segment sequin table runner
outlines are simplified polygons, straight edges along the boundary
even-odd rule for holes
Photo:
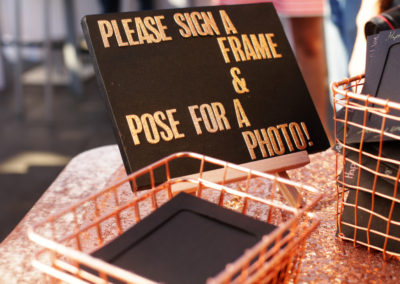
[[[289,171],[289,176],[293,179],[320,189],[324,192],[324,197],[314,210],[321,220],[321,224],[308,239],[299,277],[299,283],[337,283],[341,282],[350,283],[400,283],[400,261],[396,259],[383,260],[382,254],[378,252],[368,252],[366,248],[360,246],[354,247],[353,243],[340,241],[335,237],[336,229],[335,216],[336,212],[335,165],[335,156],[333,151],[329,150],[324,152],[316,154],[310,156],[311,163],[303,168]],[[102,189],[125,176],[120,155],[117,146],[113,145],[97,148],[80,154],[71,161],[24,218],[12,232],[0,245],[0,283],[47,283],[45,276],[31,266],[31,260],[34,253],[38,248],[28,240],[26,233],[29,227],[61,209],[74,203]]]

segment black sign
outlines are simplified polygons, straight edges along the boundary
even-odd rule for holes
[[[86,16],[83,20],[83,27],[114,125],[120,148],[128,174],[169,154],[180,151],[193,151],[237,163],[242,163],[306,150],[312,153],[326,149],[329,144],[279,19],[271,3],[246,5],[222,6],[124,13]],[[185,166],[180,174],[189,174],[196,170]]]

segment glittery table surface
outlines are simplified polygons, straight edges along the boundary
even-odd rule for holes
[[[298,278],[299,283],[400,283],[400,261],[396,259],[388,259],[384,261],[381,252],[368,252],[366,248],[360,246],[354,247],[353,243],[342,241],[336,238],[336,223],[335,219],[336,209],[336,192],[334,179],[335,173],[335,156],[333,151],[329,150],[321,153],[310,155],[311,163],[305,167],[289,171],[289,176],[293,179],[317,188],[324,192],[324,197],[316,207],[314,211],[321,220],[321,224],[312,234],[307,241],[305,254],[302,261],[301,272]],[[31,266],[31,260],[38,247],[31,242],[27,236],[28,228],[44,219],[50,215],[108,186],[125,175],[122,169],[122,161],[117,146],[112,145],[98,148],[83,153],[74,158],[66,167],[9,236],[0,245],[0,283],[46,283],[46,279],[41,273]]]

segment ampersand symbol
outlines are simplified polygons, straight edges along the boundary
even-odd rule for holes
[[[239,78],[238,75],[242,73],[238,67],[232,67],[230,70],[231,75],[233,79],[232,82],[233,86],[237,94],[249,93],[251,91],[247,88],[246,83],[246,82],[244,78]]]

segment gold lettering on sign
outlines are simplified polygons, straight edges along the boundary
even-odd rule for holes
[[[294,148],[292,142],[290,138],[290,136],[287,130],[288,124],[280,124],[282,125],[278,125],[277,128],[280,129],[283,134],[286,143],[288,147],[290,152],[294,151]]]
[[[162,140],[167,142],[173,139],[178,139],[186,137],[183,133],[179,133],[177,126],[181,123],[175,119],[173,115],[176,113],[176,109],[170,109],[165,111],[165,113],[161,111],[157,111],[153,114],[145,113],[139,116],[134,114],[129,115],[125,115],[127,122],[133,141],[134,145],[137,145],[141,144],[140,135],[141,137],[143,133],[146,141],[151,144],[157,144]]]
[[[197,32],[200,36],[206,36],[208,34],[206,30],[202,28],[204,27],[200,25],[199,21],[203,20],[202,19],[202,17],[200,13],[198,12],[192,12],[191,15],[191,19],[193,22],[195,28]]]
[[[197,135],[201,135],[203,133],[202,129],[201,124],[201,121],[208,133],[214,133],[218,131],[230,130],[231,128],[230,124],[226,116],[226,112],[224,106],[219,102],[215,102],[210,104],[194,105],[188,107],[189,112],[191,116]],[[200,114],[199,116],[198,111]]]
[[[245,56],[246,54],[246,60],[259,60],[262,58],[256,53],[251,41],[247,35],[243,33],[242,38],[243,45]]]
[[[212,109],[210,105],[208,104],[202,104],[200,107],[200,113],[202,117],[207,131],[211,133],[214,133],[218,131],[218,126]]]
[[[172,131],[174,135],[174,138],[177,139],[183,138],[186,136],[182,133],[179,133],[177,127],[180,123],[180,122],[174,119],[173,114],[176,113],[176,109],[170,109],[166,111],[169,123],[170,123]]]
[[[230,45],[231,49],[232,52],[236,61],[236,62],[245,61],[246,61],[246,57],[244,52],[242,49],[241,41],[236,37],[235,36],[231,36],[227,38]]]
[[[250,127],[251,125],[251,124],[238,98],[233,100],[235,112],[239,128],[242,128],[243,126]]]
[[[164,141],[170,141],[174,138],[174,134],[172,133],[171,128],[169,128],[167,124],[163,122],[164,120],[165,122],[166,118],[165,114],[161,111],[157,111],[154,113],[154,117],[155,123],[163,130],[159,132],[161,137]]]
[[[191,36],[196,37],[198,36],[198,33],[191,18],[189,13],[184,13],[185,20],[189,27],[191,32]]]
[[[136,17],[135,20],[135,22],[137,30],[138,39],[140,43],[140,44],[144,44],[146,40],[146,43],[152,43],[152,39],[149,34],[144,24],[142,19],[138,17]]]
[[[233,67],[230,69],[230,73],[233,79],[232,82],[234,89],[237,94],[240,94],[249,93],[250,91],[247,87],[245,78],[240,78],[239,75],[241,74],[241,70],[237,67]]]
[[[265,33],[261,33],[257,35],[253,34],[247,35],[246,33],[239,36],[217,37],[217,41],[220,49],[226,64],[231,62],[231,60],[238,62],[253,60],[270,59],[278,59],[284,56],[277,51],[278,44],[273,41],[274,33],[263,34]]]
[[[179,13],[175,13],[173,16],[175,23],[180,27],[179,32],[181,36],[185,38],[203,36],[211,36],[220,35],[220,31],[215,21],[211,12],[204,12],[192,11],[194,12]]]
[[[230,130],[231,128],[230,124],[227,118],[226,117],[226,112],[224,106],[219,102],[218,102],[211,103],[211,105],[217,122],[220,130]]]
[[[220,16],[227,35],[233,34],[237,34],[238,33],[236,29],[228,15],[225,10],[220,10]]]
[[[99,29],[103,42],[104,47],[106,48],[110,47],[109,39],[113,34],[113,30],[112,26],[110,22],[106,20],[99,20],[98,23]]]
[[[251,45],[253,46],[257,56],[257,59],[271,59],[272,57],[272,55],[270,49],[264,36],[264,34],[259,34],[258,37],[254,34],[251,34],[250,37],[251,41]]]
[[[135,45],[139,44],[139,42],[134,40],[132,36],[135,32],[135,30],[130,27],[129,24],[132,23],[132,19],[122,19],[121,21],[125,31],[129,44],[130,45]]]
[[[128,46],[128,42],[124,42],[122,39],[118,26],[118,24],[116,20],[112,20],[111,22],[114,32],[115,36],[117,40],[118,46]]]
[[[131,134],[134,144],[134,145],[138,145],[140,144],[140,140],[139,139],[138,134],[142,132],[143,129],[140,118],[136,115],[127,115],[126,117],[127,121]]]
[[[274,42],[272,41],[272,37],[274,37],[274,34],[272,33],[267,33],[269,34],[265,34],[266,38],[267,38],[268,44],[271,50],[272,54],[274,58],[280,58],[283,56],[277,52],[276,48],[278,45]]]
[[[289,124],[289,126],[290,132],[294,140],[295,144],[298,149],[302,150],[306,149],[307,145],[306,140],[302,132],[299,124],[297,123],[293,123],[293,122]]]
[[[220,31],[215,21],[211,12],[209,11],[207,12],[201,12],[202,20],[204,21],[204,25],[203,23],[202,26],[207,32],[207,35],[220,35]]]
[[[285,148],[279,132],[277,128],[275,127],[269,127],[267,130],[268,135],[271,141],[272,146],[274,150],[274,151],[277,155],[281,155],[285,153]]]
[[[197,108],[198,110],[198,105],[193,105],[188,107],[193,123],[194,124],[197,135],[201,135],[202,133],[201,126],[200,128],[200,123],[202,120],[202,118],[199,118],[196,113]]]
[[[173,17],[175,22],[181,29],[179,29],[179,31],[182,37],[187,38],[191,36],[191,31],[189,27],[185,24],[185,18],[183,14],[179,13],[175,13]]]
[[[161,42],[162,39],[160,34],[157,28],[154,18],[150,17],[146,17],[144,20],[145,27],[146,27],[148,31],[152,32],[152,34],[150,37],[152,38],[152,42],[157,43]]]
[[[264,129],[261,129],[261,136],[260,134],[260,130],[254,130],[255,135],[257,140],[258,145],[260,148],[262,155],[262,157],[266,157],[270,156],[271,157],[275,155],[274,151],[267,133],[266,129],[262,128]],[[266,149],[265,150],[265,145],[268,148]],[[266,150],[268,150],[268,154],[267,152]]]
[[[143,18],[140,17],[109,20],[98,20],[99,31],[105,48],[109,48],[111,46],[111,42],[114,41],[118,47],[134,46],[140,44],[149,44],[172,40],[172,37],[166,35],[167,26],[165,26],[161,21],[165,19],[163,15],[159,15],[155,16],[147,16]]]
[[[225,37],[218,37],[217,40],[219,46],[222,54],[226,63],[230,63],[230,59],[228,54],[229,50],[230,49],[225,46],[225,41],[228,39]]]
[[[163,25],[162,20],[164,20],[165,17],[163,15],[159,15],[154,17],[158,30],[160,34],[162,42],[163,41],[168,41],[172,40],[172,37],[167,36],[165,31],[167,30],[167,26]]]
[[[253,132],[249,131],[248,131],[241,132],[248,150],[251,158],[253,160],[257,158],[257,157],[254,150],[257,146],[257,140]]]
[[[287,151],[292,152],[296,150],[305,150],[308,146],[312,146],[314,145],[310,138],[307,128],[304,122],[299,123],[296,122],[286,123],[275,126],[271,126],[267,128],[258,129],[251,131],[244,131],[242,134],[245,144],[249,152],[251,159],[257,159],[257,154],[256,150],[260,152],[262,158],[272,157],[276,155],[283,155],[287,153]]]
[[[146,113],[141,116],[141,120],[147,141],[152,144],[157,144],[160,140],[159,132],[158,132],[156,124],[154,119],[152,115],[147,113]]]

